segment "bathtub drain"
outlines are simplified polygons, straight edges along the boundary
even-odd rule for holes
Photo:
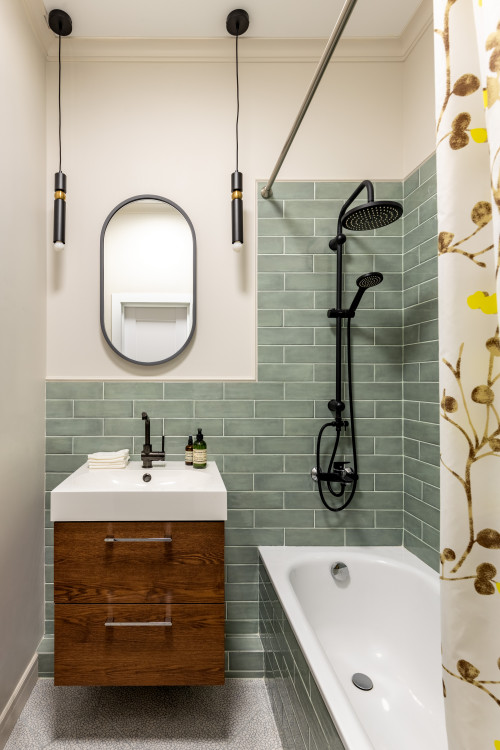
[[[365,674],[361,673],[355,673],[352,677],[352,681],[355,686],[360,689],[366,691],[370,691],[373,687],[373,683],[371,679]]]

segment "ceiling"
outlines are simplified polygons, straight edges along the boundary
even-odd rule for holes
[[[43,0],[47,12],[56,7],[68,12],[73,22],[72,38],[215,38],[228,36],[225,26],[227,14],[237,6],[225,0],[186,0],[182,3],[176,0],[74,0]],[[265,38],[329,38],[345,0],[244,0],[243,6],[250,15],[250,26],[244,37]],[[344,33],[345,37],[399,37],[403,33],[423,0],[358,0]]]

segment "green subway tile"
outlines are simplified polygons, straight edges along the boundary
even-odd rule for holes
[[[284,398],[284,386],[282,382],[280,383],[225,383],[224,388],[224,399],[237,399],[242,400],[246,399],[255,400],[279,400]]]
[[[402,529],[346,529],[346,544],[350,546],[361,546],[370,545],[379,546],[400,546],[402,543]]]
[[[438,350],[438,320],[434,321],[428,321],[419,325],[418,327],[419,331],[419,337],[421,342],[435,341],[435,359],[437,362],[439,353]]]
[[[312,481],[309,476],[301,474],[281,474],[259,474],[254,476],[254,488],[258,491],[272,491],[276,490],[287,491],[291,490],[298,491],[302,490],[306,491],[311,489]]]
[[[306,254],[311,255],[331,253],[331,251],[328,245],[328,241],[326,238],[306,237],[285,237],[285,253],[289,255],[301,255]]]
[[[415,538],[405,530],[404,535],[404,546],[428,565],[436,571],[439,572],[440,566],[439,552],[432,549],[421,540]]]
[[[354,345],[352,348],[352,359],[354,366],[358,363],[391,364],[396,364],[401,363],[402,355],[401,346],[364,346]]]
[[[153,401],[145,401],[139,400],[134,402],[134,417],[141,419],[142,412],[147,412],[150,418],[166,418],[166,419],[187,417],[193,417],[193,403],[191,400]]]
[[[342,546],[345,544],[344,537],[345,533],[343,529],[286,529],[285,534],[285,542],[286,546]]]
[[[307,383],[307,397],[313,400],[323,400],[327,401],[331,399],[333,395],[334,385],[331,383]],[[303,383],[285,383],[285,398],[287,401],[304,399],[305,394],[304,385]]]
[[[403,511],[401,510],[396,511],[390,510],[377,510],[375,515],[376,519],[376,528],[394,528],[401,529],[403,526]]]
[[[357,420],[357,433],[361,436],[371,437],[384,436],[399,436],[401,433],[401,421],[398,419],[385,418],[376,420],[370,419],[361,419]]]
[[[258,200],[258,219],[271,218],[282,218],[284,214],[283,211],[283,201],[272,198],[265,200]]]
[[[411,495],[417,499],[422,499],[422,482],[411,476],[407,473],[406,458],[405,460],[405,466],[404,487],[405,493]]]
[[[313,417],[314,405],[312,401],[269,401],[257,402],[255,406],[256,410],[256,417]]]
[[[396,474],[399,476],[403,467],[403,458],[400,451],[399,455],[382,455],[378,454],[373,456],[365,456],[360,459],[360,464],[363,471],[375,474],[382,470],[386,474]]]
[[[104,382],[104,398],[108,399],[163,399],[163,384],[150,382]]]
[[[195,402],[195,418],[216,417],[222,417],[226,418],[233,417],[254,417],[254,402],[249,400],[213,401],[199,401]]]
[[[418,538],[422,538],[422,522],[414,516],[405,510],[404,513],[404,517],[403,526],[404,530],[409,532]]]
[[[254,511],[246,509],[232,509],[228,511],[228,515],[226,524],[226,528],[254,528]]]
[[[256,565],[233,564],[228,566],[228,582],[233,583],[253,583],[258,581],[258,569]]]
[[[348,181],[317,181],[315,184],[315,195],[316,199],[335,199],[341,201],[341,205],[354,191],[360,183]]]
[[[375,487],[376,491],[403,491],[403,477],[401,474],[377,473],[375,476]]]
[[[256,547],[234,547],[226,547],[225,552],[225,561],[227,565],[238,564],[258,564],[258,551]]]
[[[258,602],[228,602],[226,608],[228,620],[258,620],[259,612],[259,607]]]
[[[386,182],[378,181],[375,185],[375,196],[376,200],[381,200],[383,199],[400,201],[403,197],[403,185],[401,181],[390,181]]]
[[[253,453],[253,437],[246,436],[234,437],[224,437],[212,436],[210,439],[210,451],[220,454],[244,454]]]
[[[439,405],[436,403],[429,403],[422,402],[420,405],[420,419],[424,422],[439,424],[440,418]]]
[[[283,346],[259,346],[257,350],[258,361],[262,364],[281,364],[283,361]]]
[[[49,381],[46,385],[46,399],[88,399],[92,398],[99,399],[103,397],[103,382],[63,382]]]
[[[103,419],[77,419],[69,418],[67,419],[47,419],[46,424],[47,435],[58,435],[62,436],[67,435],[94,435],[98,436],[103,434]]]
[[[434,196],[418,207],[418,213],[420,222],[422,223],[432,217],[436,215],[437,211],[437,204],[436,197]]]
[[[261,528],[310,528],[314,527],[314,512],[306,510],[255,510],[255,526]]]
[[[309,236],[314,234],[314,219],[258,219],[258,233],[259,237],[270,236]]]
[[[266,310],[262,311],[258,310],[258,324],[259,328],[268,327],[283,326],[283,311],[279,310]]]
[[[226,529],[225,538],[226,536],[226,546],[272,546],[276,545],[281,546],[283,543],[283,530],[275,528],[256,528],[254,529]]]
[[[284,310],[284,325],[287,327],[330,327],[332,322],[328,319],[324,310],[316,309],[318,310]]]
[[[38,671],[39,675],[46,675],[52,676],[54,672],[54,654],[43,653],[38,655]]]
[[[316,198],[315,200],[289,200],[285,202],[284,214],[286,218],[326,218],[337,217],[342,207],[342,200],[325,200]]]
[[[46,454],[67,453],[72,453],[72,437],[46,437]]]
[[[226,436],[251,435],[251,436],[258,435],[260,436],[269,435],[283,436],[283,419],[258,419],[224,419],[224,433]]]
[[[71,473],[87,462],[87,455],[75,455],[53,454],[46,455],[45,467],[47,472],[67,472]]]
[[[271,508],[278,509],[283,507],[283,493],[278,490],[273,492],[232,492],[228,493],[228,508],[241,509]]]
[[[258,292],[258,303],[259,309],[284,309],[288,310],[297,309],[301,309],[310,310],[314,305],[314,293],[309,291],[285,291],[281,292]]]
[[[296,419],[292,418],[284,420],[284,434],[287,436],[309,435],[313,436],[317,434],[322,424],[316,419]]]
[[[377,364],[375,366],[375,385],[384,385],[390,383],[396,383],[401,386],[401,366],[397,364]],[[401,387],[398,388],[393,385],[393,399],[401,398]],[[376,400],[383,398],[376,395],[373,396]]]
[[[235,472],[248,472],[252,473],[275,472],[283,472],[283,455],[233,455],[224,457],[224,471]]]
[[[419,287],[419,303],[423,303],[432,300],[437,299],[438,293],[438,282],[437,278],[435,278],[420,284]]]
[[[252,474],[240,473],[226,473],[223,474],[223,478],[227,491],[253,491],[254,479]]]
[[[258,369],[259,375],[259,380],[266,381],[278,381],[282,383],[286,381],[296,381],[305,382],[313,380],[313,364],[290,364],[266,364],[260,365]]]
[[[259,291],[283,291],[285,287],[284,282],[284,274],[276,273],[259,273],[258,276],[257,287]]]
[[[403,184],[403,192],[404,198],[407,198],[412,192],[418,188],[419,184],[419,170],[417,169],[406,178]]]
[[[420,183],[423,183],[436,173],[436,155],[434,154],[428,158],[419,168]]]
[[[404,438],[403,442],[404,446],[404,456],[416,458],[418,459],[420,454],[419,449],[419,445],[418,441],[407,439],[409,438]]]
[[[439,425],[426,422],[419,422],[407,421],[405,424],[405,436],[417,440],[436,445],[439,445]]]
[[[87,454],[100,451],[113,451],[127,449],[132,452],[133,450],[133,442],[131,437],[115,437],[106,436],[104,437],[74,437],[74,452],[77,454]]]
[[[321,275],[313,273],[302,273],[298,274],[292,273],[287,273],[285,276],[285,290],[292,290],[302,291],[311,290],[315,291],[324,290],[332,290],[335,286],[335,274],[325,274]]]
[[[225,595],[226,601],[258,601],[258,583],[226,583],[225,588]]]
[[[250,672],[255,671],[262,671],[264,667],[264,657],[262,652],[258,653],[246,652],[230,652],[229,657],[229,669],[232,671]]]
[[[385,401],[376,403],[375,412],[377,418],[396,418],[401,417],[402,413],[402,402],[398,401],[388,402],[390,401]]]
[[[314,182],[300,181],[276,181],[272,187],[272,199],[278,200],[299,199],[309,199],[314,197]],[[265,186],[265,182],[259,182],[257,186],[258,203],[267,201],[261,196],[261,191]]]
[[[430,445],[421,441],[420,446],[420,460],[428,464],[432,464],[435,466],[439,467],[440,463],[440,454],[438,445]]]
[[[111,418],[106,418],[104,421],[104,435],[108,436],[137,436],[144,435],[144,422],[139,418],[133,419],[123,418],[125,419]],[[151,435],[161,435],[163,427],[163,419],[151,418],[150,423]],[[82,422],[91,420],[77,420]],[[183,434],[187,432],[186,428],[182,433]]]
[[[381,492],[363,491],[357,490],[356,495],[356,508],[366,510],[370,510],[374,508],[377,510],[398,510],[403,508],[403,494],[399,491],[391,492],[385,491]]]
[[[300,492],[289,491],[284,493],[284,507],[288,509],[312,509],[314,510],[322,507],[318,491]]]
[[[269,327],[259,332],[259,345],[275,345],[294,344],[298,345],[311,344],[314,342],[314,328],[273,328]]]
[[[437,217],[432,217],[407,234],[404,238],[403,244],[405,252],[413,247],[419,245],[433,237],[437,234]]]
[[[377,456],[386,455],[393,455],[402,456],[402,437],[381,437],[375,436],[375,453]]]
[[[46,401],[46,418],[69,417],[73,417],[73,400],[56,399]]]
[[[314,440],[310,437],[287,437],[279,440],[279,454],[312,454],[314,450]],[[277,448],[277,442],[276,438],[264,437],[255,437],[255,450],[256,454],[276,454]]]
[[[74,417],[132,417],[133,413],[132,401],[89,400],[76,400],[74,407]]]
[[[436,487],[439,487],[439,468],[426,463],[421,462],[411,458],[405,458],[405,473],[413,477]]]
[[[163,385],[163,398],[166,400],[173,400],[177,399],[184,400],[194,399],[199,400],[207,400],[214,399],[219,400],[223,398],[223,383],[205,383],[201,382],[197,383],[171,383],[165,382]]]
[[[436,238],[432,237],[432,238],[421,244],[419,248],[420,257],[420,261],[423,262],[427,260],[431,260],[435,263],[436,267],[436,276],[437,274],[437,269],[438,247]]]
[[[401,318],[401,311],[397,309],[378,308],[373,310],[369,309],[361,309],[356,313],[357,325],[362,326],[375,327],[386,326],[393,327],[400,324]]]
[[[258,254],[279,254],[284,252],[284,239],[281,237],[262,237],[258,239]]]
[[[349,509],[335,513],[325,510],[315,510],[315,528],[373,528],[375,525],[375,513],[371,510],[356,510],[349,508]],[[334,498],[331,498],[327,492],[326,499],[334,506],[340,502]]]
[[[430,198],[435,196],[437,187],[436,184],[436,176],[432,175],[429,179],[424,182],[409,195],[405,200],[404,204],[405,214],[411,212],[420,206]]]
[[[284,256],[268,256],[259,258],[259,272],[276,273],[304,273],[313,271],[313,258],[309,256]]]
[[[431,547],[436,550],[439,550],[440,546],[440,538],[439,531],[423,523],[422,526],[422,540]]]
[[[284,351],[284,359],[286,364],[299,363],[319,363],[332,362],[333,354],[331,347],[323,346],[301,346],[285,346]]]
[[[242,651],[247,652],[263,652],[262,642],[258,635],[240,635],[226,634],[225,643],[226,650],[230,652]]]

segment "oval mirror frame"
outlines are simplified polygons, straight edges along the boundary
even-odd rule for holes
[[[131,363],[146,366],[151,366],[163,364],[175,358],[186,349],[194,334],[196,323],[196,289],[197,285],[196,262],[196,237],[194,227],[189,217],[183,209],[174,202],[162,196],[151,194],[142,194],[128,198],[113,208],[104,221],[100,237],[100,324],[102,333],[107,344],[117,355]],[[185,219],[191,232],[192,240],[193,279],[192,288],[193,292],[192,299],[192,305],[191,328],[185,341],[176,352],[166,358],[155,361],[142,361],[131,358],[119,350],[112,342],[108,335],[105,325],[105,302],[104,295],[105,273],[104,268],[105,236],[106,230],[111,220],[119,210],[131,203],[137,202],[143,200],[154,200],[162,202],[176,209]]]

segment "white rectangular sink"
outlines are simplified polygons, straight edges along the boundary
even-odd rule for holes
[[[106,469],[90,470],[86,463],[51,491],[51,521],[186,521],[227,520],[227,492],[216,463],[209,460],[205,469],[196,469],[187,466],[182,462],[169,462],[144,470],[140,462],[132,462],[124,469]],[[145,481],[145,475],[151,475],[150,481]]]

